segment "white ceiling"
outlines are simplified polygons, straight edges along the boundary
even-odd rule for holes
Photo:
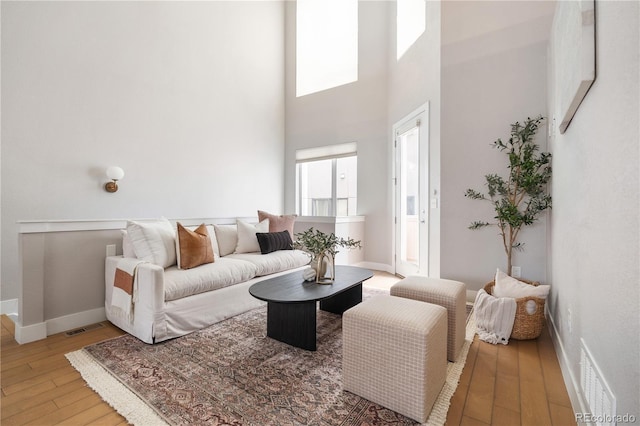
[[[527,1],[517,0],[499,0],[495,1],[477,0],[442,0],[442,44],[447,45],[525,23],[535,20],[539,20],[550,29],[556,5],[556,1],[536,0]]]

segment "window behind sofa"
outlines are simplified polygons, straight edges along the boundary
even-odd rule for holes
[[[357,214],[357,143],[350,143],[300,150],[296,151],[296,214],[303,216],[348,216]]]

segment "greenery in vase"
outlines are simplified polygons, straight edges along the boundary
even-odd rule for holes
[[[487,194],[471,189],[467,189],[465,196],[472,199],[491,201],[496,214],[495,222],[477,221],[472,222],[469,228],[474,230],[490,226],[498,226],[507,258],[507,272],[511,273],[513,249],[519,250],[523,249],[523,244],[517,241],[521,228],[532,224],[537,221],[541,213],[551,207],[551,197],[547,191],[547,184],[551,178],[550,153],[544,152],[538,153],[539,147],[533,140],[543,119],[542,115],[535,118],[527,118],[523,124],[517,122],[511,125],[511,136],[506,143],[499,139],[492,143],[493,147],[507,154],[509,174],[506,179],[496,174],[485,175]]]
[[[361,248],[361,242],[350,238],[337,237],[334,233],[329,234],[316,230],[312,227],[305,231],[295,234],[296,239],[293,244],[293,248],[302,250],[311,254],[313,259],[316,259],[322,255],[327,254],[333,257],[338,253],[337,247],[350,249],[355,248]]]

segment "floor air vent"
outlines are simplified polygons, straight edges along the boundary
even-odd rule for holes
[[[616,403],[615,399],[601,372],[595,363],[582,338],[581,340],[581,386],[584,397],[590,411],[591,423],[599,425],[615,425]]]
[[[65,332],[65,336],[69,337],[89,331],[104,327],[101,323],[96,323],[98,324],[95,324],[79,328]]]

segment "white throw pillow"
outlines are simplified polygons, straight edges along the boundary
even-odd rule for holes
[[[236,248],[238,239],[237,232],[237,225],[214,225],[215,233],[216,245],[214,245],[214,254],[221,256],[225,256],[233,253]]]
[[[254,225],[240,220],[237,221],[238,239],[237,245],[235,249],[235,253],[245,253],[260,252],[260,247],[256,235],[257,232],[265,233],[269,232],[269,219],[266,219]]]
[[[136,258],[136,256],[134,248],[131,239],[128,234],[126,230],[121,230],[122,239],[123,257],[128,258]]]
[[[214,254],[216,258],[220,256],[219,251],[220,253],[219,247],[217,241],[215,230],[213,225],[206,225],[211,241]]]
[[[550,285],[543,285],[533,286],[518,280],[506,274],[499,269],[497,269],[495,280],[495,285],[493,291],[493,296],[502,298],[506,297],[515,298],[529,297],[530,296],[546,299],[550,290]]]
[[[176,264],[175,237],[175,232],[171,224],[166,218],[157,220],[144,222],[132,221],[128,221],[126,229],[134,249],[135,254],[137,258],[157,265],[165,268]]]

